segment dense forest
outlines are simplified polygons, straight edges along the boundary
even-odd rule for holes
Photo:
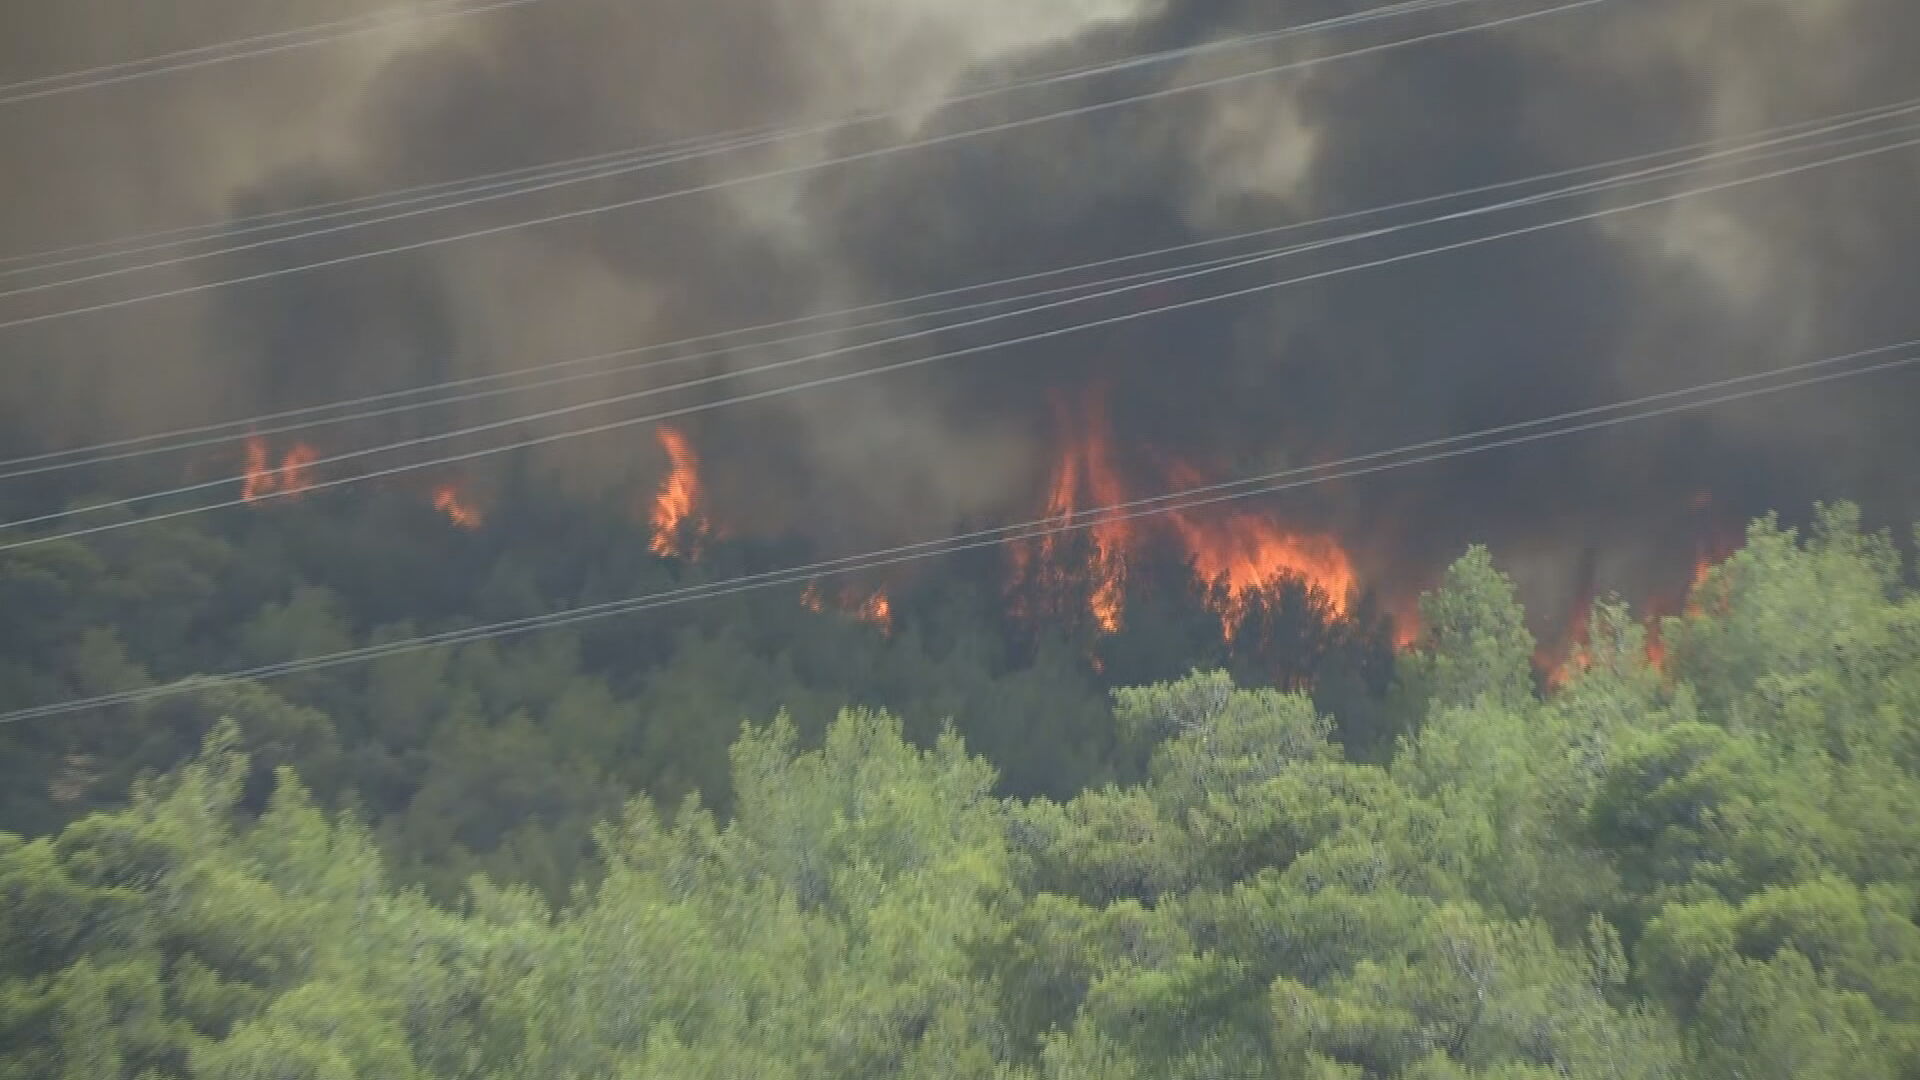
[[[0,0],[0,1080],[1920,1080],[1920,31],[1920,0]]]
[[[1420,602],[1419,639],[1396,652],[1388,620],[1285,581],[1237,606],[1233,624],[1177,574],[1138,574],[1120,632],[1008,615],[986,572],[895,583],[885,622],[779,591],[257,683],[209,680],[141,705],[6,726],[0,867],[0,1078],[1051,1077],[1920,1078],[1920,601],[1895,542],[1840,505],[1801,531],[1762,519],[1673,616],[1649,625],[1622,603],[1601,602],[1561,678],[1545,680],[1513,587],[1484,549],[1469,550]],[[529,509],[471,532],[398,498],[335,514],[319,499],[213,526],[182,523],[11,551],[0,564],[1,703],[10,708],[181,678],[776,565],[795,555],[779,545],[713,544],[698,562],[652,554],[621,525]]]
[[[531,884],[557,902],[596,861],[591,831],[639,793],[668,808],[694,793],[723,815],[731,802],[729,748],[746,722],[785,713],[809,746],[848,705],[888,710],[916,745],[930,745],[948,723],[997,769],[997,795],[1058,798],[1129,777],[1111,719],[1110,688],[1174,679],[1194,669],[1229,669],[1243,684],[1314,688],[1325,709],[1347,719],[1353,753],[1377,757],[1391,748],[1391,623],[1363,596],[1342,616],[1321,589],[1284,577],[1225,606],[1174,552],[1142,548],[1126,581],[1127,620],[1110,633],[1089,612],[1088,596],[1103,588],[1085,534],[1065,536],[1031,580],[1009,582],[1005,550],[980,549],[899,581],[838,579],[732,595],[623,618],[319,670],[265,683],[223,682],[127,708],[0,725],[0,828],[45,835],[93,809],[120,805],[141,770],[165,771],[192,756],[216,717],[234,718],[257,770],[250,798],[259,806],[275,766],[290,765],[328,811],[351,811],[372,829],[393,871],[452,902],[473,872]],[[816,556],[802,539],[684,537],[672,544],[628,513],[537,494],[530,483],[503,494],[478,528],[449,518],[418,491],[315,496],[15,549],[0,557],[0,710],[139,687],[688,587],[805,563]],[[854,602],[884,588],[886,619],[865,618]]]

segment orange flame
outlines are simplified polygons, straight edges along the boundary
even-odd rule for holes
[[[1649,663],[1655,670],[1664,674],[1667,669],[1667,651],[1665,643],[1661,638],[1658,619],[1649,619],[1645,649],[1645,654]]]
[[[484,523],[482,513],[463,499],[455,485],[447,484],[436,488],[433,494],[433,505],[440,512],[457,528],[470,531],[479,529]]]
[[[243,501],[252,502],[274,490],[275,478],[272,471],[265,442],[256,436],[247,441],[245,475],[242,491]]]
[[[1688,588],[1684,611],[1690,615],[1699,615],[1711,607],[1717,614],[1724,614],[1727,598],[1724,589],[1707,589],[1709,579],[1715,570],[1738,550],[1738,545],[1721,540],[1706,545],[1696,558]]]
[[[246,449],[246,459],[242,489],[242,499],[247,502],[254,502],[271,494],[295,495],[313,486],[312,466],[319,456],[318,451],[304,443],[296,444],[284,455],[278,468],[272,465],[269,450],[264,440],[257,436],[249,438]]]
[[[1128,489],[1114,460],[1113,443],[1103,397],[1096,392],[1077,413],[1055,400],[1055,416],[1063,447],[1050,476],[1045,518],[1056,528],[1084,522],[1091,541],[1086,569],[1091,586],[1087,604],[1097,629],[1110,634],[1122,627],[1126,570],[1147,526],[1106,509],[1129,502]],[[1224,585],[1230,598],[1219,614],[1229,636],[1247,594],[1284,576],[1296,577],[1325,592],[1336,615],[1350,614],[1350,597],[1359,578],[1348,555],[1332,537],[1300,532],[1244,510],[1221,514],[1171,513],[1164,526],[1180,541],[1206,585]],[[1011,548],[1014,583],[1029,582],[1063,547],[1054,534]],[[1205,479],[1189,466],[1175,465],[1166,471],[1182,487],[1199,486]]]
[[[1536,642],[1534,661],[1537,668],[1544,671],[1547,689],[1554,690],[1564,689],[1574,676],[1590,667],[1591,658],[1588,654],[1590,627],[1595,605],[1595,589],[1590,581],[1581,591],[1568,611],[1566,621],[1555,640],[1543,637]]]
[[[1736,530],[1729,529],[1724,518],[1717,522],[1709,519],[1705,524],[1704,534],[1697,543],[1693,570],[1685,595],[1684,611],[1688,614],[1699,614],[1702,609],[1702,588],[1715,568],[1738,551],[1743,544],[1744,536]],[[1695,511],[1705,511],[1711,506],[1711,493],[1703,492],[1695,497],[1692,507]]]
[[[303,491],[312,486],[312,464],[320,456],[313,447],[303,444],[296,444],[283,458],[280,470],[280,488],[283,492],[294,493]]]
[[[1052,527],[1063,529],[1076,524],[1083,495],[1090,506],[1107,507],[1126,502],[1125,487],[1112,459],[1110,429],[1102,399],[1095,395],[1083,411],[1084,423],[1077,423],[1073,412],[1056,399],[1055,414],[1065,444],[1052,472],[1045,516]],[[1091,539],[1088,570],[1092,585],[1087,605],[1097,627],[1106,634],[1119,630],[1123,617],[1126,555],[1136,539],[1132,523],[1107,513],[1095,517],[1086,527]],[[1011,549],[1016,583],[1026,579],[1035,566],[1051,561],[1060,550],[1059,533],[1051,533]]]
[[[856,618],[879,627],[884,634],[891,634],[893,627],[893,619],[890,598],[884,589],[876,592],[860,603],[853,613]]]
[[[1244,595],[1285,577],[1295,577],[1326,593],[1335,615],[1346,616],[1358,577],[1346,552],[1328,536],[1294,533],[1274,521],[1238,510],[1206,524],[1186,514],[1170,515],[1169,520],[1180,536],[1199,577],[1208,583],[1225,584],[1231,597],[1227,609],[1220,612],[1225,632],[1230,636]]]
[[[893,628],[893,615],[889,595],[885,589],[879,589],[863,598],[852,587],[841,591],[838,608],[852,617],[879,627],[884,634],[891,635]],[[803,591],[800,598],[801,605],[812,612],[824,613],[826,602],[817,582],[811,582]]]
[[[1296,578],[1326,594],[1335,615],[1346,617],[1359,578],[1346,551],[1330,536],[1297,532],[1267,518],[1241,509],[1203,519],[1187,512],[1170,514],[1169,519],[1202,582],[1225,585],[1228,595],[1227,605],[1218,612],[1229,640],[1247,594],[1284,577]],[[1197,469],[1181,464],[1168,470],[1179,488],[1201,487],[1206,479]],[[1417,619],[1406,624],[1414,630],[1406,645],[1418,638]]]
[[[668,456],[671,467],[655,498],[651,514],[653,534],[649,549],[664,557],[697,555],[699,542],[710,530],[698,513],[702,497],[698,458],[686,436],[675,428],[662,424],[655,429],[656,438]]]
[[[1409,597],[1396,604],[1392,614],[1394,649],[1403,651],[1412,649],[1418,645],[1424,636],[1424,629],[1417,598]]]
[[[1708,521],[1705,538],[1699,541],[1685,590],[1662,589],[1646,599],[1644,655],[1653,670],[1666,674],[1669,652],[1661,634],[1661,618],[1680,612],[1699,616],[1707,606],[1724,604],[1724,596],[1703,596],[1703,587],[1715,569],[1740,549],[1740,536]],[[1564,637],[1567,656],[1556,664],[1552,660],[1553,652],[1545,644],[1535,658],[1547,672],[1547,683],[1550,689],[1562,689],[1575,674],[1592,666],[1586,648],[1593,599],[1589,595],[1575,608],[1576,621],[1569,626]],[[1710,492],[1702,491],[1690,497],[1689,510],[1702,514],[1710,512],[1714,501]]]

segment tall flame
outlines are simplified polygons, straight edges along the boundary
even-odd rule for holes
[[[457,528],[470,531],[479,529],[484,523],[483,515],[477,508],[465,500],[455,485],[446,483],[433,491],[433,505],[440,512]]]
[[[319,456],[318,451],[305,443],[297,443],[283,455],[279,466],[272,466],[269,448],[263,438],[257,436],[248,438],[244,475],[242,483],[242,500],[252,503],[271,494],[294,495],[313,486],[312,466]]]
[[[1053,403],[1056,419],[1063,446],[1051,473],[1045,517],[1052,528],[1064,530],[1082,524],[1089,535],[1088,574],[1091,587],[1087,602],[1096,626],[1104,633],[1116,632],[1122,624],[1127,555],[1135,540],[1134,523],[1098,509],[1126,502],[1126,488],[1113,462],[1111,433],[1102,397],[1094,395],[1078,416],[1058,399]],[[1011,549],[1015,582],[1024,582],[1036,569],[1055,560],[1063,548],[1062,532],[1043,535]],[[1095,508],[1091,521],[1081,509],[1083,504]]]
[[[270,463],[267,446],[262,438],[252,437],[247,440],[245,474],[242,490],[242,499],[247,502],[252,502],[271,492],[275,486],[275,477]]]
[[[1096,392],[1077,413],[1055,399],[1055,416],[1062,443],[1049,480],[1046,519],[1056,527],[1083,524],[1089,537],[1086,573],[1090,585],[1087,606],[1099,631],[1113,633],[1122,625],[1127,566],[1148,528],[1166,529],[1181,544],[1206,586],[1224,585],[1227,599],[1219,615],[1229,636],[1250,593],[1283,577],[1296,577],[1325,592],[1335,615],[1347,616],[1358,576],[1347,553],[1331,537],[1294,530],[1245,510],[1210,514],[1172,513],[1163,525],[1151,526],[1108,509],[1129,502],[1128,488],[1116,463],[1104,398]],[[1057,535],[1046,535],[1011,549],[1015,585],[1030,581],[1066,548]],[[1166,471],[1178,488],[1203,485],[1204,477],[1190,466],[1174,465]]]
[[[699,512],[702,496],[698,458],[686,436],[676,428],[661,424],[655,430],[656,437],[670,461],[670,471],[658,491],[651,512],[653,532],[650,549],[662,557],[697,555],[699,541],[709,530]]]

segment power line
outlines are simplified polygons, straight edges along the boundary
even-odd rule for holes
[[[588,181],[631,171],[914,115],[919,109],[898,108],[853,114],[803,125],[749,128],[600,153],[416,186],[382,194],[355,197],[201,225],[180,227],[31,254],[0,258],[0,266],[24,261],[32,264],[0,271],[0,276],[12,276],[148,252],[213,239],[285,228],[562,176]],[[1398,3],[1288,27],[1252,33],[1025,78],[933,100],[930,107],[949,107],[1015,92],[1041,88],[1304,35],[1484,0],[1404,0]]]
[[[277,491],[59,532],[0,545],[0,552],[279,498],[295,496],[355,483],[678,417],[951,359],[1053,338],[1337,276],[1588,221],[1919,145],[1920,138],[1914,138],[1625,204],[1437,246],[1090,321],[1029,333],[1015,338],[906,359],[716,400],[539,436],[533,436],[494,446],[317,482],[289,491]],[[308,467],[324,465],[667,392],[710,384],[734,376],[721,374],[522,416],[314,460]],[[6,523],[1,528],[15,528],[87,512],[111,509],[240,482],[245,477],[231,477]],[[1246,257],[1224,266],[1192,271],[1012,313],[1026,314],[1269,261],[1276,252]],[[868,343],[777,362],[741,374],[758,373],[854,351],[877,343]],[[991,316],[977,320],[899,336],[895,341],[928,336],[1009,316]]]
[[[739,336],[857,315],[885,307],[903,307],[960,294],[1098,269],[1126,261],[1152,258],[1276,234],[1363,217],[1494,192],[1617,167],[1723,145],[1718,139],[1575,167],[1437,194],[1373,208],[1356,209],[1283,225],[1275,225],[1149,250],[1048,269],[911,296],[769,323],[638,346],[522,367],[508,371],[449,380],[316,405],[310,405],[205,425],[150,434],[0,461],[0,480],[36,475],[146,455],[213,446],[252,436],[267,436],[392,415],[413,409],[466,402],[585,379],[600,379],[644,371],[670,363],[689,363],[716,356],[716,352],[704,352],[594,371],[588,371],[462,394],[451,394],[422,402],[408,402],[316,419],[299,419],[327,411],[384,404],[430,392],[505,382],[547,371],[594,365],[625,356],[635,356],[718,342]],[[1717,156],[1739,156],[1776,144],[1822,135],[1920,110],[1920,97],[1902,102],[1798,121],[1740,137],[1748,141],[1690,160],[1674,161],[1662,169],[1692,169]],[[811,340],[835,332],[863,331],[914,319],[927,319],[988,306],[1008,305],[1021,298],[1004,298],[933,311],[927,311],[826,331],[813,331],[754,342],[742,342],[750,348],[767,348]],[[1063,289],[1093,288],[1107,282],[1084,282]],[[176,440],[168,446],[146,446],[162,440]],[[1026,299],[1063,290],[1047,290],[1038,294],[1027,294]],[[1611,177],[1607,184],[1617,183],[1621,177]],[[135,446],[145,446],[143,450],[126,450]],[[1567,188],[1557,195],[1579,189]],[[229,430],[235,434],[212,434]],[[1148,271],[1144,276],[1165,271]],[[1544,194],[1533,198],[1550,198]]]
[[[82,306],[0,321],[0,329],[36,324],[245,284],[506,233],[520,229],[553,224],[757,182],[799,175],[827,168],[1034,126],[1201,90],[1210,90],[1284,72],[1512,25],[1609,2],[1605,0],[1569,0],[1556,6],[1327,55],[1017,119],[691,186],[356,253]]]
[[[505,444],[308,484],[298,490],[273,492],[78,529],[0,545],[0,552],[252,503],[293,496],[442,465],[454,464],[502,453],[751,402],[998,349],[1047,340],[1077,332],[1131,322],[1146,317],[1252,295],[1303,282],[1322,280],[1354,271],[1380,267],[1648,207],[1918,145],[1918,138],[1761,174],[1475,238],[1091,321],[1026,334],[1012,339],[922,356],[716,400],[556,433],[528,437]],[[452,436],[443,434],[312,461],[313,466]],[[241,481],[238,476],[161,493],[171,495]],[[75,513],[124,505],[159,496],[146,496],[83,508]],[[17,527],[67,515],[55,514],[8,523],[7,527]],[[679,384],[678,389],[714,382],[726,376],[712,376]],[[817,359],[817,355],[762,366],[761,370]],[[464,433],[504,426],[504,421],[467,429]],[[531,416],[537,418],[579,408],[569,407]],[[597,407],[619,399],[605,399],[586,404]],[[1109,293],[1127,292],[1143,286],[1127,286]],[[1197,272],[1150,284],[1196,276]],[[1272,256],[1255,256],[1251,262]]]
[[[745,144],[748,134],[730,137],[702,136],[672,141],[645,148],[604,152],[560,161],[506,169],[479,175],[425,183],[390,191],[268,211],[196,225],[184,226],[0,258],[0,266],[23,263],[0,272],[0,276],[16,276],[207,241],[334,219],[505,186],[532,177],[572,175],[588,169],[623,163],[647,163],[672,155],[721,152]]]
[[[586,180],[601,179],[709,155],[712,151],[697,147],[686,152],[649,158],[636,164],[616,164],[557,179],[536,178],[498,190],[432,206],[406,209],[379,216],[167,259],[163,259],[0,292],[0,298],[45,291],[143,271],[161,269],[200,259],[228,255],[481,204],[576,184]],[[655,194],[622,205],[635,206],[714,190],[757,179],[813,169],[840,162],[834,161],[787,167],[764,176],[711,182]],[[1350,53],[1283,64],[1232,77],[1234,81],[1252,74],[1271,75],[1366,52],[1359,50]],[[1070,111],[1003,123],[957,134],[966,136],[1010,130],[1074,113]],[[731,144],[720,149],[733,150],[793,136],[778,135]],[[1101,104],[1102,109],[1160,96],[1158,92]],[[1468,3],[1476,0],[1421,0],[1421,7]],[[892,147],[847,156],[844,160],[858,160],[865,156],[896,152]],[[1178,88],[1179,92],[1209,88],[1204,82]],[[828,124],[817,130],[826,131],[842,125]],[[914,149],[917,144],[903,144],[899,149]]]
[[[329,411],[377,405],[431,392],[518,380],[537,373],[600,364],[622,357],[722,342],[734,337],[829,320],[1172,254],[1550,181],[1716,147],[1701,156],[1471,211],[1478,214],[1599,189],[1664,172],[1696,169],[1712,159],[1748,155],[1757,150],[1895,118],[1920,110],[1919,98],[1776,126],[1741,136],[1743,141],[1727,147],[1724,140],[1711,140],[1275,226],[1266,226],[1225,235],[815,314],[468,377],[175,430],[2,460],[0,480],[224,443],[247,437],[273,435],[597,378],[640,372],[667,364],[691,363],[725,353],[726,349],[674,356],[646,363],[607,368],[308,420],[298,419]],[[736,347],[765,348],[921,319],[933,318],[1176,271],[1174,267],[998,299],[767,340],[742,342]],[[1836,145],[1817,142],[1787,150],[1797,152]],[[145,445],[166,440],[187,440],[157,447]]]
[[[148,57],[0,85],[0,106],[191,70],[318,45],[327,44],[412,23],[463,17],[529,5],[542,0],[492,0],[476,4],[460,0],[396,7],[358,17],[258,35]]]
[[[1920,361],[1920,356],[1909,356],[1851,369],[1814,374],[1779,384],[1735,390],[1731,387],[1920,346],[1920,338],[1909,341],[1600,406],[1374,452],[1316,466],[1294,468],[1091,509],[1075,520],[1041,519],[825,561],[528,617],[130,690],[62,701],[0,713],[0,722],[10,723],[145,701],[189,692],[215,681],[272,678],[364,662],[412,652],[511,636],[830,576],[858,573],[970,550],[1287,491],[1613,427],[1835,381],[1905,368]],[[1725,391],[1695,400],[1679,400],[1709,391]],[[1634,408],[1641,410],[1611,417],[1600,414]],[[1675,403],[1641,409],[1661,400]]]

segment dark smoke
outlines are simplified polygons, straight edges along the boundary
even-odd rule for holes
[[[1579,13],[876,162],[79,320],[0,332],[6,451],[22,453],[817,311],[1430,194],[1920,94],[1920,10],[1902,0],[1615,0]],[[1105,384],[1131,475],[1156,483],[1169,456],[1229,475],[1351,454],[1915,336],[1916,158],[1909,152],[1663,209],[747,407],[689,422],[710,470],[717,516],[754,528],[810,531],[827,550],[857,549],[1032,514],[1047,470],[1049,395]],[[1347,5],[1180,0],[1057,4],[852,0],[776,4],[559,0],[402,39],[369,41],[1,110],[0,251],[16,252],[729,129],[788,123],[937,97],[956,83],[1040,72],[1333,14]],[[1897,376],[1296,493],[1268,504],[1290,523],[1336,532],[1389,595],[1425,585],[1466,542],[1490,541],[1546,612],[1599,587],[1644,594],[1684,576],[1701,533],[1767,509],[1851,496],[1882,522],[1911,521],[1920,505],[1911,462],[1920,443],[1910,376]],[[268,29],[254,5],[202,3],[178,20],[108,5],[6,2],[7,80]],[[536,198],[136,282],[149,290],[578,205],[869,145],[869,132]],[[912,136],[1448,25],[1458,13],[929,114]],[[653,483],[660,460],[644,427],[550,448],[538,460],[595,498]],[[1305,271],[1466,235],[1456,230],[1301,261]],[[279,26],[344,17],[339,3],[275,4]],[[1470,8],[1475,17],[1524,9],[1510,0]],[[1135,304],[1202,294],[1199,282]]]

